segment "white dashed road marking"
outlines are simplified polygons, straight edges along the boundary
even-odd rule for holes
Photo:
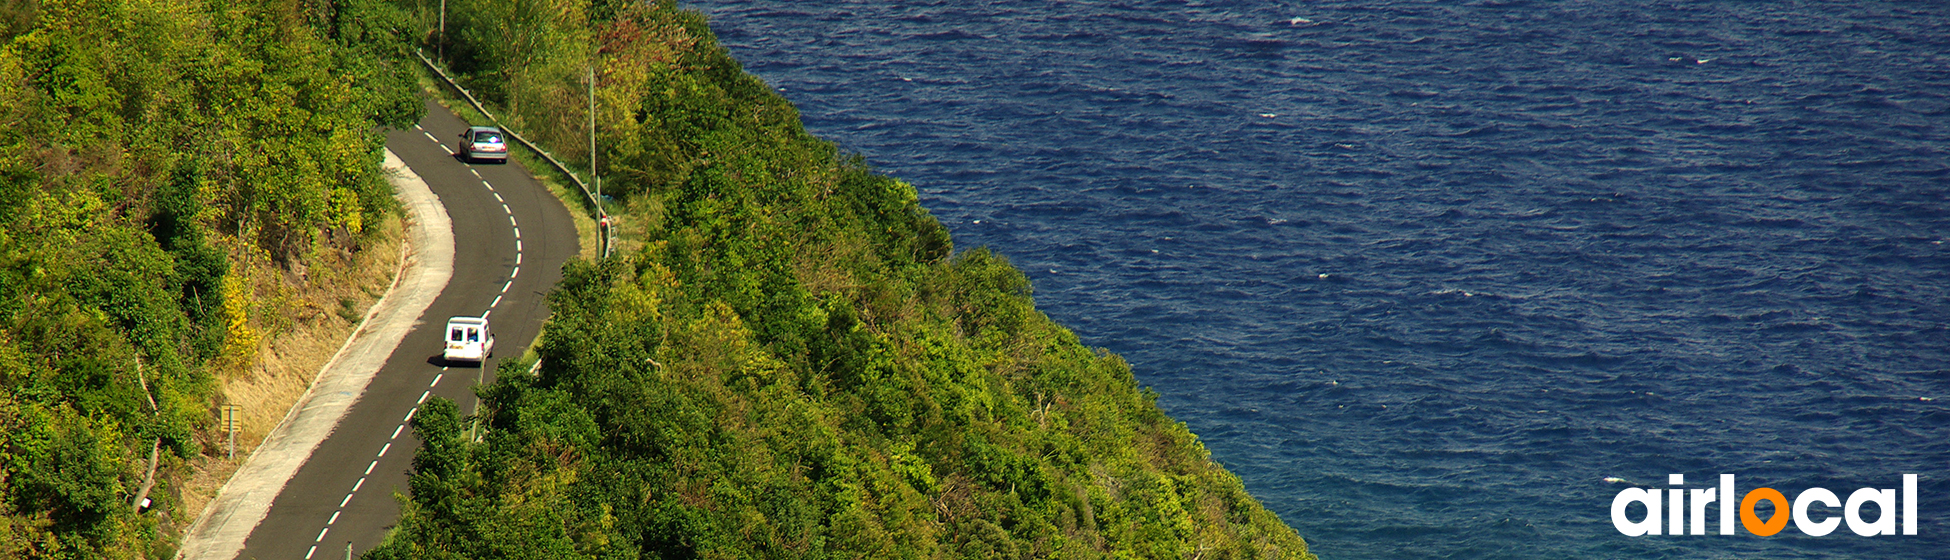
[[[363,486],[366,479],[376,468],[380,459],[390,450],[392,444],[410,423],[418,410],[417,406],[410,410],[396,427],[389,439],[378,452],[365,470],[364,474],[346,495],[327,521],[304,558],[310,560],[315,554],[319,544],[339,518],[351,500]],[[470,166],[466,167],[495,198],[507,215],[515,240],[515,260],[507,281],[482,316],[487,317],[502,300],[503,296],[512,286],[514,278],[518,275],[522,261],[523,247],[519,226],[513,212],[497,189],[482,176],[477,168]],[[430,141],[450,155],[455,155],[455,151],[444,144],[429,131],[416,124],[415,129],[420,130]],[[428,388],[419,398],[416,404],[422,404],[431,396],[431,392],[445,376],[441,373],[435,375]],[[449,368],[441,367],[443,372]]]

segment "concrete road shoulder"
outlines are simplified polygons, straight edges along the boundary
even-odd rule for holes
[[[408,214],[408,253],[393,285],[329,362],[320,371],[309,390],[210,502],[182,543],[175,558],[186,560],[233,560],[289,480],[333,430],[452,277],[455,248],[451,220],[441,202],[424,181],[388,149],[384,166]]]

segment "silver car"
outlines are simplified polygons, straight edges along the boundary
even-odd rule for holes
[[[477,126],[469,128],[461,133],[458,154],[466,161],[492,161],[505,162],[508,156],[508,151],[505,134],[498,127]]]

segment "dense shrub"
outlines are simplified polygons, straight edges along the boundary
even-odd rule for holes
[[[381,124],[410,125],[422,112],[412,71],[400,57],[408,42],[389,31],[407,27],[391,3],[353,0],[327,5],[281,0],[142,2],[115,0],[46,0],[10,3],[0,15],[0,266],[0,558],[129,558],[169,556],[172,539],[153,512],[168,512],[181,524],[197,513],[176,511],[168,484],[185,470],[183,460],[201,453],[195,430],[210,425],[215,399],[209,365],[256,343],[231,337],[245,303],[232,260],[239,255],[266,255],[286,263],[305,259],[330,239],[354,239],[395,204],[378,170]],[[150,495],[159,505],[146,516],[133,508],[155,447],[162,450],[162,484]]]

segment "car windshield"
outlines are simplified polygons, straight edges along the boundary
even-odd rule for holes
[[[483,143],[498,144],[503,142],[503,141],[499,133],[489,132],[476,134],[476,143]]]

